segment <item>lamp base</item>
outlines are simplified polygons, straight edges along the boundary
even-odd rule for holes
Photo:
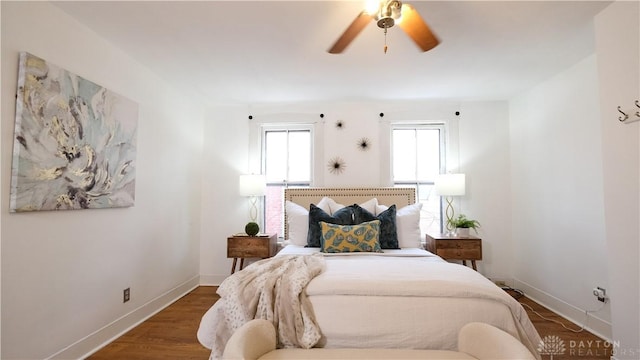
[[[251,222],[256,222],[258,212],[257,205],[257,198],[256,196],[252,196],[250,199],[251,205],[250,212],[250,216]]]
[[[447,218],[446,228],[447,230],[446,235],[449,236],[456,236],[456,228],[452,223],[455,214],[454,213],[454,209],[452,203],[453,198],[449,196],[445,198],[447,205],[445,210],[446,220]]]

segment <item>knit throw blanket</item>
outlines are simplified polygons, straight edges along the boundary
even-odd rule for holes
[[[312,306],[304,291],[307,284],[325,269],[325,261],[321,255],[283,255],[253,263],[243,270],[228,277],[219,287],[217,293],[222,297],[214,304],[213,315],[216,329],[210,359],[221,359],[226,343],[235,330],[250,320],[256,318],[270,320],[277,329],[278,347],[312,348],[320,339],[321,333],[314,316]]]

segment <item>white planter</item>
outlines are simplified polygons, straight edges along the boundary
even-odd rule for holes
[[[457,228],[456,231],[457,235],[462,238],[468,238],[470,234],[470,228]]]

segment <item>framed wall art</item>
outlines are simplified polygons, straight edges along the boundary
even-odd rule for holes
[[[29,53],[20,53],[11,181],[10,212],[107,208],[133,206],[135,197],[135,168],[138,109],[137,103]]]

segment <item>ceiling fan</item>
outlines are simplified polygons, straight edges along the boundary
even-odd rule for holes
[[[366,26],[371,20],[375,20],[378,26],[384,30],[385,38],[384,52],[387,53],[386,37],[387,29],[392,27],[397,24],[416,44],[424,53],[438,45],[439,41],[435,36],[427,25],[412,5],[404,4],[398,0],[380,0],[374,2],[359,14],[328,51],[329,53],[336,54],[342,53],[345,49]]]

